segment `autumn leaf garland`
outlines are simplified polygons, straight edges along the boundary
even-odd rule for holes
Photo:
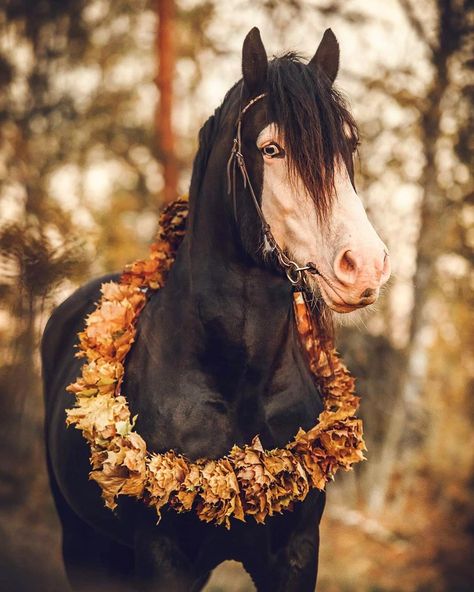
[[[101,285],[102,297],[95,311],[87,318],[84,331],[79,334],[79,356],[86,359],[79,378],[66,389],[77,397],[75,406],[67,411],[66,423],[80,430],[90,446],[92,470],[89,477],[99,483],[106,507],[115,509],[118,495],[127,495],[139,498],[156,509],[158,516],[167,504],[178,512],[194,510],[201,521],[231,526],[230,517],[243,521],[249,515],[262,524],[268,516],[291,508],[294,502],[303,500],[311,488],[323,489],[339,468],[348,470],[363,458],[364,445],[361,420],[354,417],[360,401],[354,393],[354,380],[333,350],[323,348],[302,293],[296,292],[294,298],[295,319],[302,344],[307,353],[309,366],[323,393],[324,409],[313,428],[308,431],[300,429],[293,440],[283,449],[264,450],[257,435],[250,444],[243,447],[234,446],[227,456],[215,460],[203,459],[193,462],[172,450],[162,454],[149,453],[142,437],[134,431],[134,421],[121,388],[124,372],[124,360],[134,342],[136,321],[146,302],[146,291],[162,288],[184,234],[188,209],[186,200],[177,200],[162,213],[157,241],[152,245],[149,258],[128,265],[118,283],[110,282]]]

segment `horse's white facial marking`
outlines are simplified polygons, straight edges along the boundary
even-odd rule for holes
[[[261,151],[264,163],[263,172],[262,209],[277,242],[296,263],[303,265],[310,261],[316,265],[321,275],[308,278],[314,289],[318,288],[327,304],[336,312],[348,312],[374,302],[377,298],[381,286],[387,281],[390,274],[390,266],[387,250],[368,219],[364,208],[352,185],[345,165],[341,164],[337,167],[333,205],[328,219],[323,222],[317,214],[317,206],[299,178],[290,178],[284,148],[284,141],[274,124],[270,124],[258,135],[257,146]]]

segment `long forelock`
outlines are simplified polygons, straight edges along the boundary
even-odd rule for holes
[[[318,214],[324,221],[329,215],[335,190],[335,179],[338,163],[352,157],[350,144],[357,141],[357,126],[342,97],[331,85],[322,71],[315,71],[307,66],[297,54],[291,52],[275,58],[270,62],[268,71],[269,115],[284,138],[288,157],[287,161],[290,178],[299,178],[316,204]]]

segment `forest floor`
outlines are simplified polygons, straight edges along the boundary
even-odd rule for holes
[[[426,505],[430,497],[429,487],[418,484],[418,495],[413,501],[413,507],[404,509],[405,519],[389,520],[386,516],[377,521],[359,512],[339,505],[330,495],[321,526],[320,566],[317,592],[468,592],[469,588],[462,583],[468,580],[460,573],[464,568],[466,553],[464,540],[457,535],[457,524],[446,525],[437,510],[419,512],[419,504]],[[60,553],[60,527],[48,489],[46,475],[39,470],[28,495],[17,503],[11,499],[9,505],[0,507],[0,590],[13,592],[69,592],[65,576]],[[235,562],[226,562],[215,570],[205,589],[206,592],[251,592],[255,590],[250,578],[241,565]],[[441,562],[451,561],[449,572],[461,574],[458,582],[450,576],[448,585],[440,566]],[[442,547],[451,549],[451,560]],[[438,544],[441,531],[443,544]]]

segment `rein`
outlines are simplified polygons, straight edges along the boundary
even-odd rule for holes
[[[248,102],[240,111],[239,115],[236,122],[236,132],[227,165],[228,194],[232,193],[234,214],[236,218],[236,167],[238,166],[243,179],[244,188],[248,188],[250,194],[255,208],[262,225],[262,231],[271,251],[276,255],[278,263],[283,269],[290,283],[295,287],[304,287],[305,283],[305,278],[303,274],[306,271],[314,275],[320,274],[315,264],[309,261],[305,265],[301,266],[289,258],[278,244],[265,217],[255,192],[247,169],[242,151],[242,141],[241,134],[243,118],[244,114],[256,103],[263,98],[267,96],[267,93],[262,93]]]

